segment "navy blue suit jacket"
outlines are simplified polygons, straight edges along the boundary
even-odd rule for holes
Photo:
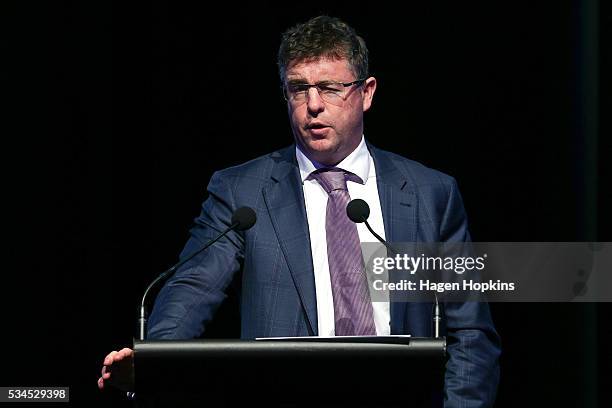
[[[246,338],[278,336],[317,336],[317,311],[312,256],[302,185],[294,145],[234,167],[217,172],[211,178],[206,199],[182,256],[192,252],[228,226],[233,210],[242,206],[252,207],[257,212],[257,224],[246,232],[234,232],[183,266],[166,284],[160,292],[149,320],[148,339],[187,339],[199,337],[226,296],[225,292],[237,271],[241,270],[241,337]],[[375,164],[386,237],[391,242],[441,242],[470,240],[466,217],[459,191],[453,178],[402,157],[368,145]],[[446,369],[445,390],[445,407],[472,407],[491,406],[494,400],[499,376],[498,358],[500,351],[499,341],[486,303],[469,302],[445,304],[442,333],[447,336],[449,358]],[[432,303],[395,303],[391,305],[391,333],[418,336],[432,336]]]

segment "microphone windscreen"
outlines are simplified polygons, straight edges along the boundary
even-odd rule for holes
[[[256,213],[252,208],[248,207],[240,207],[233,213],[231,221],[233,225],[238,225],[234,228],[241,231],[246,230],[252,227],[256,222]]]
[[[360,223],[365,222],[368,218],[370,214],[370,209],[368,204],[364,200],[358,199],[354,199],[349,202],[346,209],[349,219],[356,223]]]

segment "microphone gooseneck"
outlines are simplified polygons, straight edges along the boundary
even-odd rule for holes
[[[346,209],[348,218],[357,223],[365,223],[366,227],[374,237],[386,247],[389,251],[395,255],[399,254],[391,245],[373,230],[367,220],[370,214],[370,209],[368,203],[361,199],[354,199],[349,202]],[[441,319],[439,303],[437,293],[433,292],[435,302],[433,314],[434,314],[434,334],[437,339],[439,336],[439,328]]]
[[[234,211],[231,220],[231,225],[222,232],[215,238],[207,243],[203,246],[187,256],[162,273],[148,285],[143,295],[140,306],[140,316],[138,320],[139,330],[139,339],[144,340],[146,336],[146,326],[147,322],[146,313],[146,299],[149,292],[157,283],[168,278],[180,267],[219,240],[232,230],[244,231],[252,227],[256,222],[256,214],[254,210],[249,207],[242,207]]]

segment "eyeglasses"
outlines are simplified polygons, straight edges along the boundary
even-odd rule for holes
[[[323,81],[315,84],[301,83],[291,83],[284,87],[283,88],[283,93],[286,100],[297,105],[301,105],[307,101],[309,90],[312,87],[316,88],[320,97],[326,102],[338,106],[342,106],[347,97],[351,87],[354,85],[361,86],[366,80],[366,78],[362,78],[351,82],[345,83],[333,81]]]

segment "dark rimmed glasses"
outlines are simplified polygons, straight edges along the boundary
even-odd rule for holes
[[[295,105],[301,105],[307,101],[310,88],[314,87],[324,102],[338,106],[342,106],[353,86],[361,86],[366,80],[366,78],[362,78],[351,82],[323,81],[313,84],[294,82],[296,83],[290,82],[287,86],[283,87],[283,93],[286,100]]]

